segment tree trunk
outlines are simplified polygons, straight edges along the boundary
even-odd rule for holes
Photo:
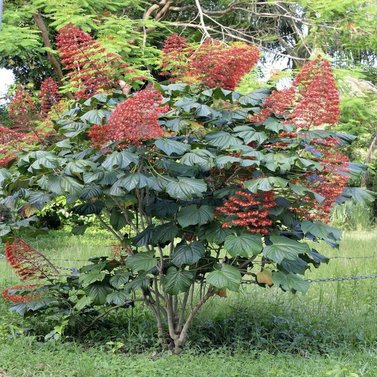
[[[52,45],[49,36],[48,30],[42,16],[40,12],[37,13],[33,15],[33,16],[35,23],[37,26],[41,33],[42,39],[45,47],[52,49]],[[59,62],[56,58],[52,53],[48,51],[47,54],[48,59],[52,66],[56,75],[56,76],[59,86],[61,86],[63,79],[63,75],[61,67]]]

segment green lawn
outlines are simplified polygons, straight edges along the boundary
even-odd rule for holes
[[[0,325],[0,370],[4,370],[9,376],[86,376],[234,376],[251,376],[312,377],[323,376],[338,377],[377,376],[377,303],[376,299],[377,279],[348,282],[313,283],[307,295],[294,295],[273,289],[246,286],[240,293],[231,295],[226,299],[218,297],[208,303],[198,317],[191,334],[189,346],[180,357],[158,352],[150,315],[143,309],[135,310],[132,316],[127,312],[111,318],[114,328],[103,331],[96,329],[83,341],[71,339],[64,342],[37,342],[35,338],[19,335],[25,325],[20,318],[8,313],[4,303],[0,303],[1,316]],[[330,256],[376,256],[369,259],[333,259],[330,264],[308,273],[309,278],[372,274],[377,272],[377,231],[346,233],[338,252],[322,246],[321,251]],[[67,236],[59,231],[51,235],[37,240],[37,245],[53,258],[64,259],[85,259],[90,255],[102,255],[108,252],[111,241],[98,232],[81,238]],[[0,259],[0,285],[5,287],[16,282],[15,276]],[[56,261],[66,266],[74,264],[66,261]]]

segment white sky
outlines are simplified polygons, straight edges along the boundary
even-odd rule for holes
[[[9,70],[2,68],[0,68],[0,103],[1,101],[1,97],[3,97],[7,92],[9,85],[13,84],[14,82],[14,77],[13,73]]]

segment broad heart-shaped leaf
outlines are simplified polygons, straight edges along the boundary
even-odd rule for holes
[[[301,228],[304,234],[306,235],[309,233],[319,239],[328,240],[332,242],[339,243],[341,236],[341,231],[338,229],[319,222],[313,221],[303,221],[301,224]]]
[[[128,257],[126,261],[126,265],[134,271],[138,272],[141,271],[145,271],[145,272],[149,271],[155,267],[156,267],[157,263],[157,259],[155,258],[153,253],[142,252]]]
[[[89,202],[77,205],[71,209],[72,212],[80,215],[85,216],[93,214],[100,214],[105,204],[101,201],[96,201],[94,202]]]
[[[88,273],[84,273],[80,274],[79,278],[79,282],[81,283],[83,287],[86,287],[95,282],[102,282],[106,274],[104,271],[93,270]]]
[[[367,203],[365,204],[373,203],[376,197],[376,193],[373,192],[359,187],[349,187],[344,190],[344,191],[341,198],[347,200],[351,199],[357,203]]]
[[[203,192],[207,191],[207,186],[204,180],[191,178],[179,177],[177,181],[173,181],[168,184],[166,190],[167,192],[172,198],[185,200],[186,199],[191,199],[196,196],[201,197]]]
[[[226,264],[222,264],[220,269],[212,271],[206,275],[206,282],[210,284],[216,288],[221,289],[226,288],[233,291],[238,291],[241,281],[241,276],[240,271],[236,268],[230,265]]]
[[[187,151],[190,150],[190,145],[175,140],[164,138],[160,138],[155,141],[155,145],[158,149],[162,150],[165,154],[169,156],[173,154],[180,155],[181,155]]]
[[[93,300],[93,304],[96,305],[103,305],[106,303],[106,299],[107,295],[111,293],[113,290],[107,285],[100,283],[94,283],[87,287],[85,290],[88,296]]]
[[[110,219],[110,223],[113,228],[117,231],[123,228],[127,223],[126,219],[120,208],[116,207],[113,207],[111,211]]]
[[[290,239],[284,236],[270,236],[270,240],[273,245],[269,245],[264,248],[263,253],[266,257],[276,262],[277,263],[281,263],[285,259],[294,260],[298,258],[298,254],[304,254],[310,252],[309,246],[305,243],[301,243],[295,240]]]
[[[175,295],[179,294],[179,293],[188,291],[194,280],[194,275],[192,272],[183,270],[178,270],[174,267],[170,267],[167,272],[166,276],[164,277],[162,282],[165,288],[166,292],[170,294]]]
[[[164,224],[163,224],[156,227],[153,231],[152,240],[154,244],[164,244],[164,243],[173,241],[176,236],[178,235],[179,231],[178,227],[172,222]]]
[[[237,137],[243,139],[245,144],[249,144],[250,142],[255,141],[256,142],[258,146],[268,139],[268,136],[263,132],[258,132],[253,128],[249,126],[237,126],[233,130]]]
[[[211,243],[221,244],[225,242],[226,237],[232,234],[232,231],[228,228],[222,228],[221,224],[217,223],[218,222],[214,222],[210,224],[210,225],[205,231],[205,232],[201,238],[206,240]]]
[[[279,269],[283,268],[286,272],[304,275],[305,272],[308,267],[308,264],[304,260],[300,258],[297,258],[293,260],[285,259],[280,263],[279,268]]]
[[[287,291],[290,290],[294,292],[298,291],[304,293],[307,291],[310,285],[309,282],[303,279],[299,276],[295,274],[292,273],[286,274],[280,271],[274,271],[272,274],[272,279],[274,284],[281,287],[282,289]]]
[[[267,177],[265,178],[259,178],[251,180],[244,182],[244,186],[250,191],[254,193],[258,191],[258,190],[263,191],[269,191],[273,189],[275,187],[279,187],[283,188],[286,187],[289,182],[288,180],[278,177]]]
[[[225,249],[229,252],[230,255],[235,256],[251,257],[259,254],[262,250],[262,245],[261,236],[251,234],[246,232],[239,235],[232,234],[226,237],[224,245]]]
[[[141,173],[132,173],[125,177],[126,178],[121,178],[118,185],[128,191],[131,191],[136,188],[143,188],[148,186],[149,184],[149,178],[145,175]]]
[[[213,207],[208,206],[204,205],[198,207],[195,205],[189,205],[191,206],[183,207],[179,212],[177,218],[178,223],[184,228],[193,225],[203,225],[208,223],[212,221],[214,217],[214,211]]]
[[[110,279],[110,283],[113,287],[117,289],[121,289],[128,281],[130,277],[130,273],[126,270],[122,269],[120,269],[115,272],[115,274]]]
[[[48,179],[48,186],[45,188],[49,190],[49,191],[60,195],[66,193],[73,194],[77,194],[82,190],[83,186],[82,184],[78,182],[75,178],[68,176],[49,176]]]
[[[211,146],[215,146],[219,148],[224,149],[231,147],[229,146],[239,145],[243,143],[241,139],[239,139],[231,134],[227,132],[221,131],[217,132],[213,132],[206,135],[206,139]]]
[[[119,152],[118,151],[114,152],[108,156],[106,158],[102,164],[102,167],[107,170],[111,170],[115,168],[119,168],[124,169],[128,167],[131,163],[137,164],[138,162],[138,156],[128,151],[124,150]]]
[[[196,263],[203,257],[205,252],[205,248],[203,244],[199,241],[195,241],[190,244],[181,244],[176,247],[173,256],[172,261],[176,266],[180,267],[183,265],[191,265]]]
[[[121,305],[126,303],[129,296],[128,292],[126,291],[115,291],[106,296],[106,302],[109,304],[117,305]]]
[[[189,166],[199,166],[202,170],[206,171],[213,167],[213,163],[214,155],[210,152],[205,149],[195,149],[185,154],[181,157],[180,163]]]
[[[81,120],[86,121],[92,124],[101,124],[103,119],[107,117],[110,113],[108,110],[96,109],[92,110],[90,110],[82,115],[80,118]]]

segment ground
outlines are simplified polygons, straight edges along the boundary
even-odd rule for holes
[[[377,279],[369,279],[341,282],[313,283],[307,295],[294,295],[277,290],[246,286],[240,293],[231,295],[226,299],[217,297],[206,306],[195,323],[187,349],[179,357],[166,353],[161,353],[156,345],[151,319],[143,308],[122,314],[119,318],[111,318],[119,326],[112,330],[94,330],[84,342],[72,338],[56,342],[38,342],[35,337],[22,335],[23,323],[19,318],[8,312],[5,304],[0,302],[0,377],[22,377],[47,376],[56,377],[169,376],[192,377],[209,376],[328,377],[375,377],[377,373],[377,351],[375,346],[377,341],[377,303],[375,299]],[[326,255],[340,257],[359,257],[354,259],[333,259],[329,264],[309,273],[309,278],[375,274],[377,270],[377,231],[346,233],[338,251],[325,246],[321,249]],[[111,241],[98,234],[77,238],[68,236],[62,232],[56,232],[40,238],[36,242],[50,257],[65,260],[55,262],[65,266],[84,262],[69,262],[65,259],[84,259],[93,254],[100,255],[108,252]],[[0,260],[0,285],[5,287],[15,282],[14,274],[6,267],[4,260]]]

